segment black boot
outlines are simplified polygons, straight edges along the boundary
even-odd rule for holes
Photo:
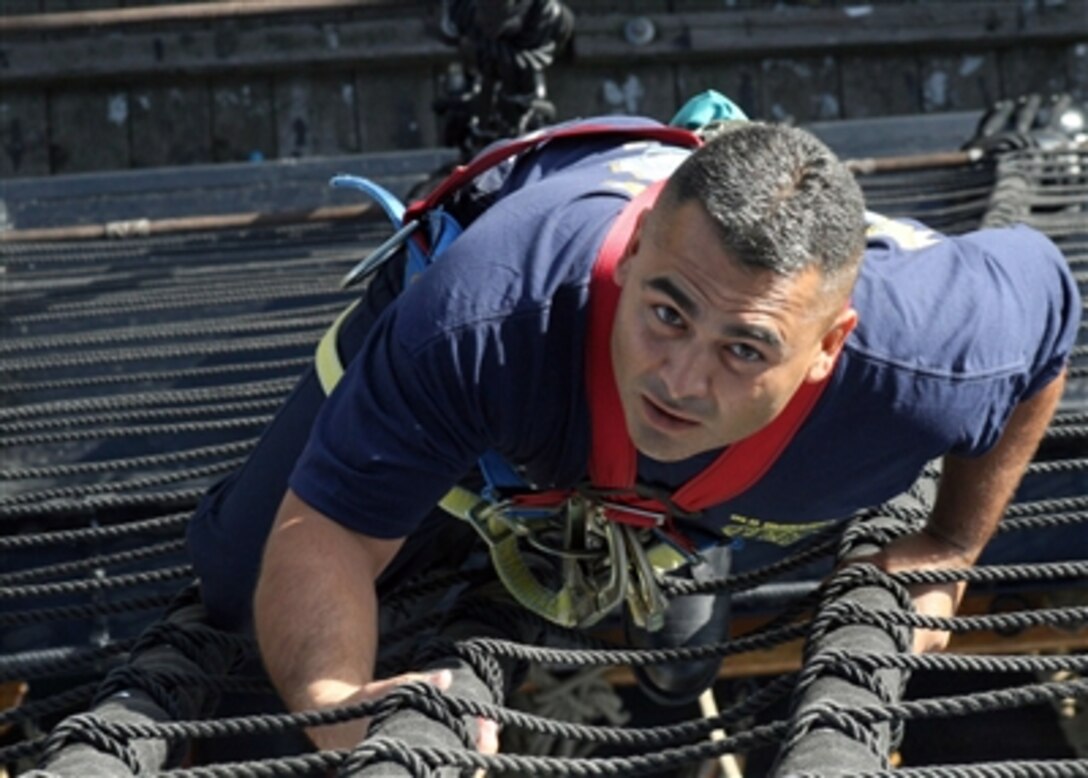
[[[625,634],[630,647],[642,649],[673,648],[723,642],[728,638],[730,621],[729,594],[723,592],[674,597],[669,602],[663,628],[655,632],[649,632],[635,625],[625,610]],[[642,666],[633,668],[638,683],[650,699],[661,705],[683,705],[695,701],[714,681],[721,663],[721,657],[714,656],[704,659]],[[717,546],[702,552],[705,561],[681,569],[672,574],[700,581],[723,578],[729,574],[731,556],[729,546]]]

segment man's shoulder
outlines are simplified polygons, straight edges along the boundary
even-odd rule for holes
[[[1025,227],[982,230],[955,237],[941,235],[914,221],[886,220],[871,227],[865,257],[852,300],[859,313],[859,324],[847,347],[857,357],[922,376],[955,381],[987,380],[1024,371],[1031,363],[1060,305],[1067,274],[1061,254],[1044,235]]]
[[[604,234],[625,201],[614,197],[582,196],[535,201],[531,210],[501,200],[470,226],[431,267],[410,282],[396,303],[398,322],[397,335],[410,350],[418,350],[430,344],[482,329],[501,330],[519,326],[540,327],[557,307],[569,315],[581,310],[587,299],[590,272]]]

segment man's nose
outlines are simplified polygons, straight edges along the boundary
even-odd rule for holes
[[[668,352],[661,366],[660,376],[669,394],[669,399],[682,400],[689,398],[700,398],[708,395],[710,388],[710,355],[696,344],[678,344]]]

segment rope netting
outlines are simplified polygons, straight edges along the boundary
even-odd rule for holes
[[[913,615],[904,586],[952,580],[948,570],[890,576],[867,564],[836,564],[875,549],[924,520],[924,509],[883,505],[808,538],[771,566],[713,581],[666,580],[667,596],[727,590],[743,619],[726,642],[672,649],[638,650],[621,647],[607,629],[588,634],[556,627],[487,594],[489,579],[478,572],[435,570],[386,598],[379,673],[426,667],[449,667],[454,683],[445,694],[426,684],[407,684],[378,701],[297,715],[268,706],[272,694],[249,637],[215,631],[206,623],[182,540],[189,513],[207,486],[241,462],[311,356],[317,336],[349,299],[336,283],[385,234],[364,223],[284,226],[124,240],[0,245],[3,268],[0,375],[0,685],[15,695],[0,707],[0,764],[16,775],[99,776],[474,775],[719,775],[720,756],[747,757],[747,775],[887,775],[904,733],[930,719],[956,727],[973,717],[1011,711],[1048,711],[1088,700],[1088,595],[1088,337],[1083,326],[1062,405],[986,558],[965,576],[993,609],[940,620]],[[870,209],[889,215],[915,217],[946,233],[1022,221],[1045,231],[1064,251],[1084,292],[1088,279],[1088,152],[1029,152],[950,168],[864,176]],[[692,718],[654,719],[626,681],[625,669],[654,663],[767,655],[802,640],[800,668],[720,681],[715,689],[728,705]],[[905,776],[1086,776],[1088,757],[1067,752],[971,764],[909,763],[893,773]],[[959,636],[1006,634],[1010,648],[982,653],[910,654],[911,628],[944,628]],[[351,752],[307,752],[302,729],[370,716],[372,736]],[[916,680],[969,677],[995,683],[993,687],[921,696],[909,692]],[[491,718],[503,728],[503,753],[483,756],[473,749],[475,717]],[[605,715],[581,690],[605,677],[631,710]],[[1017,654],[1017,638],[1038,633],[1065,637],[1066,650]]]

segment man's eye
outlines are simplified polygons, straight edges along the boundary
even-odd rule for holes
[[[679,312],[670,306],[664,305],[653,305],[652,309],[655,316],[658,320],[669,327],[678,328],[683,326],[683,320]]]
[[[735,357],[746,362],[756,362],[763,361],[764,358],[762,353],[756,349],[742,343],[731,344],[727,347],[728,351]]]

